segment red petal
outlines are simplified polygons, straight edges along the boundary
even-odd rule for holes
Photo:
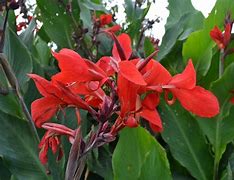
[[[127,60],[129,59],[132,53],[131,42],[131,40],[128,34],[123,33],[117,37],[118,40],[124,52],[126,59]],[[113,57],[118,60],[121,60],[119,53],[117,49],[116,44],[114,44],[112,51]]]
[[[180,102],[183,107],[187,110],[201,117],[207,117],[209,118],[214,116],[218,114],[219,112],[219,104],[217,99],[216,96],[209,91],[199,86],[196,86],[196,87],[190,90],[184,89],[173,89],[171,90],[172,92]]]
[[[95,64],[98,66],[105,72],[106,72],[107,76],[112,76],[115,72],[115,71],[112,66],[112,61],[110,57],[103,57]]]
[[[104,14],[100,16],[100,25],[103,26],[111,23],[112,21],[112,15],[110,14]]]
[[[50,96],[51,97],[46,97],[35,100],[31,105],[31,108],[32,118],[34,121],[37,127],[41,127],[41,125],[52,117],[57,111],[59,107],[59,106],[62,102],[58,99]]]
[[[234,98],[233,96],[230,100],[231,103],[234,104]]]
[[[138,85],[145,86],[146,84],[146,83],[143,78],[141,74],[137,69],[135,65],[129,61],[122,61],[120,62],[119,63],[119,71],[121,75],[129,81],[133,83]]]
[[[149,93],[151,94],[147,94],[147,95],[143,101],[142,102],[142,106],[148,109],[155,110],[155,107],[158,106],[160,100],[159,98],[159,94],[157,93]]]
[[[216,43],[220,49],[224,49],[225,48],[223,40],[223,35],[220,29],[216,26],[210,31],[210,35],[211,37]]]
[[[225,27],[224,38],[223,42],[224,41],[223,43],[225,47],[227,46],[230,40],[231,36],[231,24],[229,23],[227,23]]]
[[[61,96],[61,92],[59,91],[57,87],[50,83],[52,82],[48,81],[45,79],[35,74],[28,74],[29,77],[33,79],[35,83],[37,88],[39,91],[41,95],[46,96],[56,96],[60,97]]]
[[[48,161],[47,152],[48,154],[48,147],[49,149],[48,145],[48,141],[43,147],[40,152],[39,154],[39,158],[42,164],[46,164]]]
[[[138,122],[137,121],[134,117],[130,116],[129,116],[125,122],[125,125],[131,128],[133,128],[138,126]]]
[[[145,82],[146,80],[147,86],[155,86],[167,84],[170,81],[171,77],[170,73],[158,62],[154,60],[150,60],[150,61],[142,71],[141,71],[143,75]]]
[[[118,87],[118,94],[120,102],[121,108],[121,112],[120,116],[123,118],[128,112],[135,111],[136,107],[137,89],[140,87],[132,83],[126,79],[121,75],[120,76],[119,74],[117,83]]]
[[[50,138],[51,144],[51,149],[54,155],[57,151],[58,147],[59,144],[58,144],[56,139],[53,137]]]
[[[62,49],[59,53],[53,52],[53,56],[58,60],[60,69],[61,69],[61,73],[56,74],[52,79],[55,80],[65,83],[69,83],[78,81],[79,82],[83,82],[89,80],[90,80],[88,69],[88,67],[84,60],[79,54],[74,51],[67,49]]]
[[[107,77],[106,73],[98,66],[92,62],[88,60],[85,61],[88,67],[88,71],[90,75],[90,80],[93,81],[100,81],[106,77]]]
[[[104,31],[114,33],[120,30],[121,28],[121,26],[119,25],[114,25],[114,26],[107,28],[104,29]]]
[[[188,62],[188,63],[186,67],[182,73],[180,74],[175,75],[169,83],[169,84],[173,85],[177,88],[190,89],[194,88],[196,84],[196,72],[193,65],[191,58]]]
[[[146,109],[144,108],[141,113],[140,116],[147,120],[147,122],[148,120],[150,124],[153,131],[154,130],[155,132],[159,132],[162,131],[163,127],[162,129],[162,124],[161,119],[156,109],[152,110]]]
[[[88,111],[91,110],[87,103],[79,96],[78,96],[72,92],[69,88],[60,83],[58,83],[58,87],[59,87],[64,96],[63,95],[64,103],[65,101],[67,105],[68,104],[75,105],[77,107],[88,110]]]

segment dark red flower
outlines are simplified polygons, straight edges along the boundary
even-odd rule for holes
[[[210,35],[211,37],[215,42],[219,48],[220,49],[225,49],[229,43],[231,37],[231,33],[232,25],[231,23],[227,23],[225,27],[225,30],[223,34],[222,31],[216,26],[210,31]]]
[[[58,152],[57,160],[61,159],[63,155],[63,151],[61,145],[61,141],[60,139],[61,135],[65,135],[68,136],[70,142],[73,143],[75,136],[75,131],[63,125],[52,123],[44,123],[42,126],[43,128],[47,130],[47,132],[46,132],[38,146],[40,149],[39,158],[42,164],[46,164],[48,160],[47,154],[50,147],[54,155],[58,150]]]

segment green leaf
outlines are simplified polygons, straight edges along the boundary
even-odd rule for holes
[[[20,106],[17,100],[16,101],[16,97],[11,93],[9,93],[9,94],[5,96],[1,95],[0,96],[0,111],[5,112],[3,113],[9,114],[13,116],[15,116],[19,118],[22,117],[21,107]]]
[[[0,155],[0,179],[3,180],[10,180],[11,176],[11,174],[9,170],[7,168],[5,164],[4,160]]]
[[[47,66],[49,65],[49,61],[51,56],[51,51],[46,42],[44,41],[39,37],[36,37],[38,38],[34,41],[33,54],[34,56],[38,62],[43,68],[43,66]]]
[[[170,0],[169,2],[169,6],[168,8],[170,12],[170,14],[167,20],[167,23],[165,27],[165,35],[163,36],[162,43],[160,46],[160,50],[159,52],[158,59],[159,61],[163,59],[172,49],[178,40],[181,41],[187,38],[190,34],[191,33],[201,28],[202,28],[203,21],[204,17],[200,11],[195,10],[191,3],[191,1],[189,0],[176,1]]]
[[[191,57],[192,59],[196,69],[199,76],[205,76],[207,73],[210,67],[212,56],[212,49],[214,45],[214,43],[211,39],[209,34],[212,28],[216,25],[221,27],[223,25],[225,16],[228,12],[233,12],[234,10],[234,1],[232,0],[218,0],[215,6],[209,16],[204,22],[204,25],[202,30],[192,33],[184,44],[183,49],[183,57],[185,62],[187,62]]]
[[[162,136],[163,138],[169,146],[172,154],[174,158],[190,172],[193,177],[200,180],[210,180],[212,177],[212,171],[213,165],[212,158],[209,152],[209,147],[206,143],[202,133],[196,121],[188,112],[183,109],[179,103],[175,103],[172,107],[162,102],[162,105],[159,106],[159,110],[161,117],[163,120],[164,132],[163,130]]]
[[[87,6],[85,6],[85,3],[87,2],[80,0],[78,0],[78,2],[80,10],[80,19],[82,20],[83,24],[84,27],[87,28],[91,28],[92,23],[90,23],[91,21],[91,13]]]
[[[232,63],[226,70],[221,78],[213,83],[211,86],[211,90],[217,97],[219,101],[220,107],[220,113],[216,117],[209,119],[207,119],[197,118],[200,125],[203,131],[207,136],[209,140],[214,147],[214,152],[218,162],[220,160],[226,148],[227,143],[231,142],[233,140],[234,136],[234,123],[233,119],[234,115],[234,109],[229,101],[232,95],[230,91],[234,89],[234,83],[233,79],[234,75],[234,63]]]
[[[29,49],[31,50],[33,43],[34,35],[34,31],[36,27],[36,20],[34,19],[32,19],[30,23],[29,24],[29,25],[26,30],[23,31],[19,36],[22,41],[28,48]]]
[[[15,177],[19,180],[31,179],[32,180],[40,180],[49,179],[46,174],[45,169],[40,162],[38,158],[38,150],[37,143],[34,139],[27,123],[15,117],[8,115],[4,113],[0,112],[0,124],[1,122],[0,131],[0,154],[4,159],[8,168]]]
[[[163,180],[171,179],[171,175],[168,162],[165,151],[155,139],[142,127],[132,129],[126,128],[120,133],[120,138],[116,148],[114,152],[112,161],[114,173],[114,179],[138,180],[157,179],[165,179]]]
[[[200,12],[193,12],[195,13],[190,13],[186,14],[183,16],[181,18],[178,22],[171,27],[167,29],[164,36],[163,35],[162,43],[160,47],[160,50],[158,59],[160,60],[164,58],[172,49],[177,41],[178,40],[182,40],[186,38],[192,32],[200,28],[198,25],[202,26],[201,25],[202,23],[203,17]],[[190,24],[191,22],[197,22],[191,25]]]
[[[166,28],[167,29],[171,27],[175,24],[176,24],[180,21],[181,17],[188,13],[194,12],[196,11],[191,2],[191,0],[183,0],[177,1],[173,0],[169,0],[168,3],[169,4],[168,9],[170,12],[168,19],[167,17],[167,22],[165,26]]]
[[[5,39],[4,52],[5,53],[12,68],[18,80],[21,87],[24,88],[29,78],[26,74],[32,72],[32,61],[31,56],[27,48],[21,41],[14,32],[10,29],[8,29]]]
[[[40,11],[39,11],[38,15],[43,24],[44,29],[47,35],[50,37],[51,41],[55,42],[58,46],[62,47],[73,48],[74,43],[72,39],[72,33],[74,30],[74,23],[71,16],[67,13],[64,6],[56,0],[49,0],[51,1],[43,0],[37,0],[37,5]]]
[[[87,163],[89,170],[101,176],[105,179],[110,180],[114,179],[113,178],[112,161],[112,155],[109,149],[109,147],[107,144],[106,146],[98,148],[93,150],[92,153],[88,154],[88,158]]]

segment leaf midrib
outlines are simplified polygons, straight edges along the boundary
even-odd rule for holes
[[[190,144],[189,141],[186,136],[184,132],[183,131],[182,127],[181,127],[176,119],[176,116],[175,115],[170,108],[166,105],[166,107],[172,116],[179,130],[182,135],[182,137],[183,137],[188,148],[191,154],[193,159],[194,159],[195,164],[196,164],[199,171],[201,175],[204,180],[207,179],[205,174],[198,160],[197,160],[195,152],[194,153],[193,149]],[[186,165],[185,167],[187,168]]]

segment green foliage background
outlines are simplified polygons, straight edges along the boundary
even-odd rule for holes
[[[145,128],[125,129],[120,133],[118,140],[110,144],[90,152],[87,162],[89,173],[88,179],[124,180],[187,179],[194,179],[205,180],[216,179],[229,180],[234,179],[234,108],[229,101],[231,97],[230,91],[234,89],[234,60],[231,55],[227,60],[224,74],[219,78],[218,73],[219,51],[209,35],[210,30],[216,25],[222,28],[225,16],[229,11],[234,19],[234,0],[217,0],[216,4],[212,11],[207,18],[194,8],[189,0],[169,0],[168,8],[170,12],[165,28],[166,32],[163,38],[157,60],[161,63],[173,74],[181,72],[190,57],[193,61],[197,72],[198,84],[211,90],[219,99],[221,111],[219,115],[211,119],[199,118],[187,112],[177,103],[169,107],[162,99],[159,109],[164,128],[163,134],[150,134]],[[108,13],[99,0],[72,0],[72,10],[71,14],[66,13],[65,7],[59,4],[57,0],[37,0],[36,16],[43,24],[39,31],[34,35],[33,30],[36,26],[35,20],[31,21],[28,27],[21,35],[17,35],[15,25],[16,18],[12,12],[9,18],[4,49],[4,53],[13,69],[19,82],[24,98],[29,109],[31,102],[40,96],[35,87],[26,74],[35,73],[48,78],[59,70],[51,55],[48,43],[55,42],[59,49],[66,48],[76,49],[76,44],[73,38],[74,32],[79,34],[80,27],[92,30],[91,20],[94,10],[97,14]],[[22,111],[18,101],[12,91],[7,95],[0,95],[0,179],[20,179],[24,180],[63,179],[70,146],[66,139],[62,140],[65,151],[65,157],[58,163],[50,152],[48,167],[42,166],[38,158],[37,142],[32,133]],[[130,0],[125,0],[126,23],[130,23],[128,27],[121,30],[131,36],[134,48],[137,44],[143,21],[150,7],[150,3],[143,9],[138,7]],[[110,40],[105,37],[100,37],[100,49],[98,57],[111,53]],[[136,53],[144,57],[150,54],[154,49],[148,38],[144,38],[143,45]],[[86,47],[90,47],[92,41],[88,32],[83,39],[81,47],[78,51],[82,56],[87,58]],[[68,109],[66,118],[69,122],[60,114],[61,122],[73,128],[75,119],[72,112]],[[82,129],[85,136],[91,125],[90,117],[83,111],[82,116],[85,120]],[[10,87],[0,66],[0,84],[5,87]],[[47,175],[46,168],[50,169],[51,174]],[[40,136],[45,133],[39,130]]]

